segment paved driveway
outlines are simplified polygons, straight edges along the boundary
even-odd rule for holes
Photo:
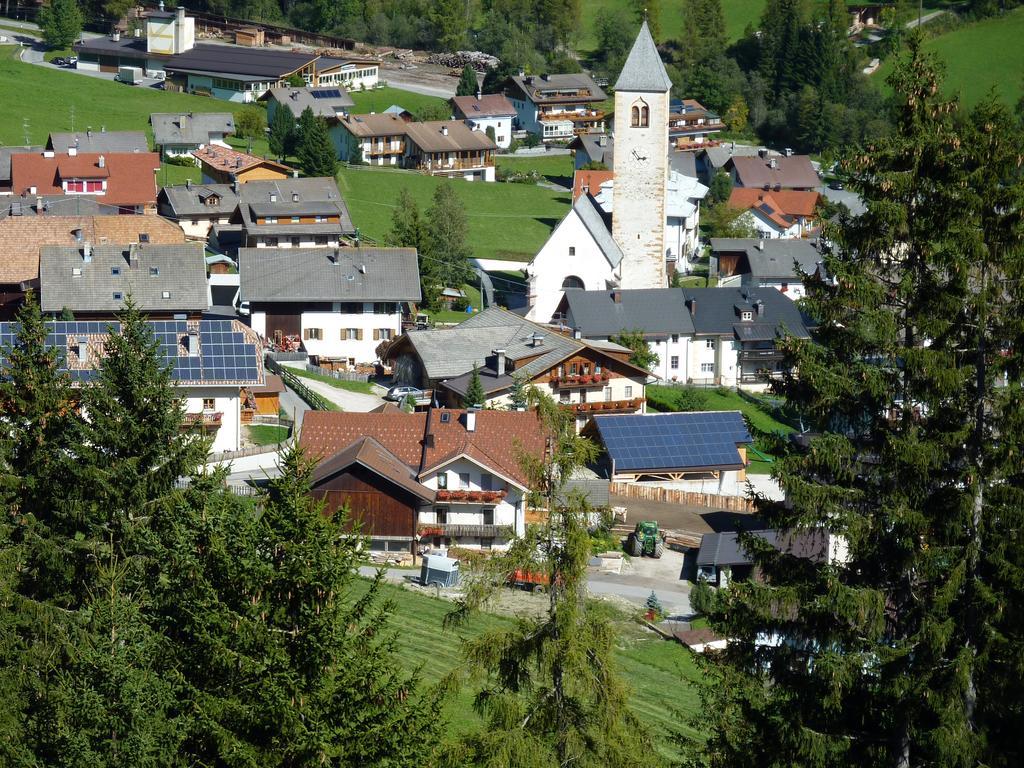
[[[307,378],[302,378],[303,384],[313,391],[341,407],[344,411],[355,412],[367,412],[383,403],[383,390],[376,388],[381,394],[370,395],[338,388],[327,383]]]

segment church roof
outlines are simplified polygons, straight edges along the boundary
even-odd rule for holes
[[[659,54],[645,19],[636,40],[614,86],[616,91],[664,92],[671,89],[672,84]]]
[[[573,210],[613,269],[617,267],[623,258],[623,254],[620,248],[611,235],[600,210],[590,194],[583,194],[573,203]]]

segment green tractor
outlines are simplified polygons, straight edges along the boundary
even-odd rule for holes
[[[636,557],[646,555],[656,558],[661,558],[664,551],[664,535],[659,530],[657,521],[642,521],[637,523],[633,532],[627,538],[626,550],[631,556]]]

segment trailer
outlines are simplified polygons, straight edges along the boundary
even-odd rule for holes
[[[516,569],[509,577],[508,582],[509,586],[537,593],[543,593],[550,587],[550,577],[548,573],[543,571],[535,571],[524,569]]]
[[[142,68],[133,66],[120,66],[114,79],[119,82],[131,85],[139,85],[145,76]]]
[[[422,556],[420,582],[423,586],[454,587],[459,584],[459,560],[433,554]]]

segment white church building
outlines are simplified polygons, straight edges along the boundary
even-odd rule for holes
[[[645,21],[615,84],[614,134],[615,138],[614,186],[597,194],[604,197],[604,205],[584,193],[526,269],[529,286],[528,319],[542,323],[550,321],[567,287],[600,290],[609,288],[638,289],[667,287],[667,260],[687,255],[689,236],[683,236],[691,222],[693,240],[696,236],[696,221],[688,221],[689,207],[677,204],[680,195],[692,192],[697,204],[707,191],[701,184],[703,192],[682,181],[670,179],[668,119],[672,85]]]

